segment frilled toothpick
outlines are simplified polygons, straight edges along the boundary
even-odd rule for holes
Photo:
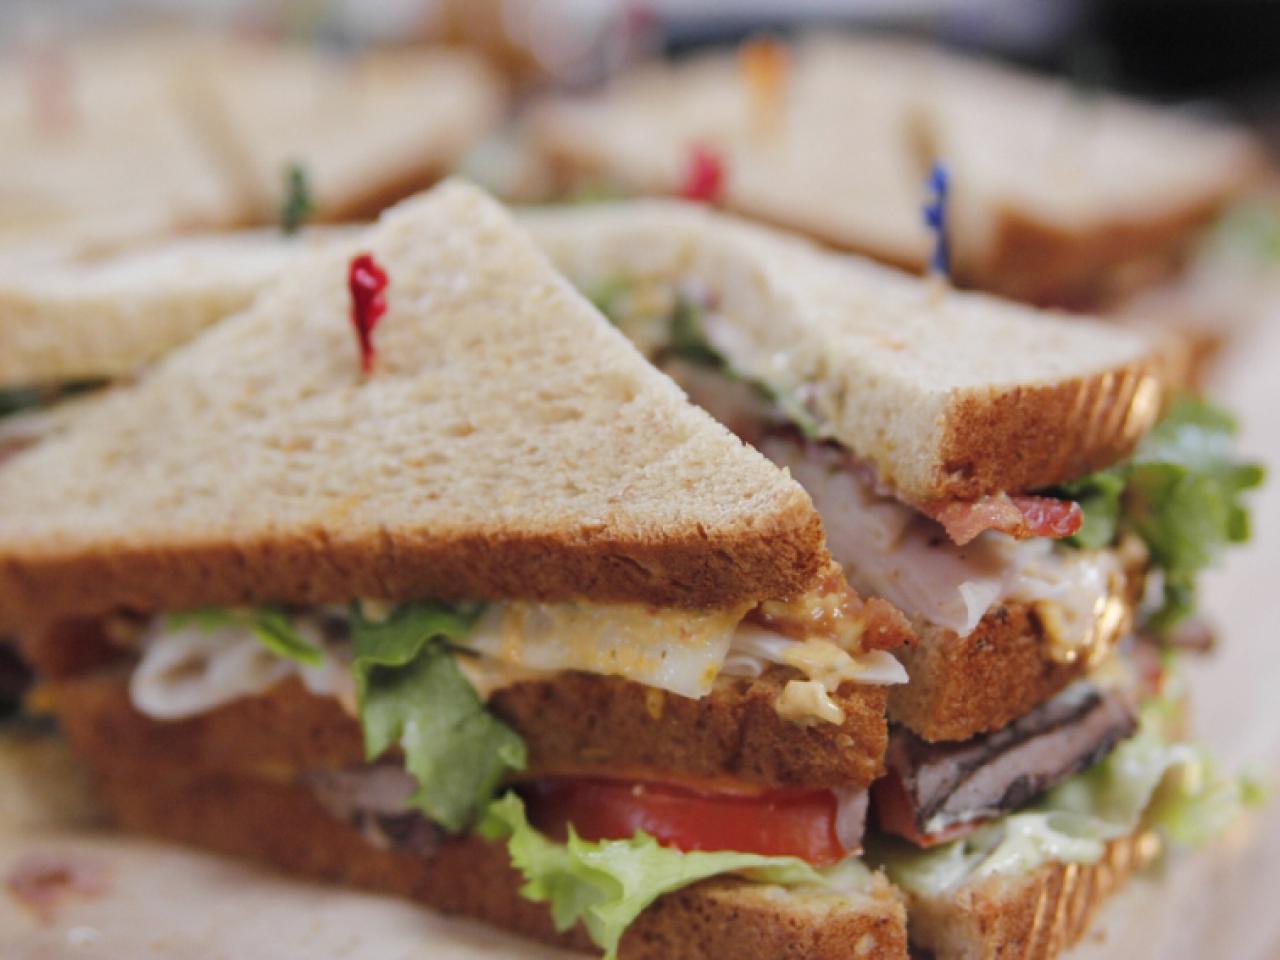
[[[683,199],[705,203],[716,203],[720,198],[724,187],[725,171],[723,162],[717,153],[702,145],[696,144],[691,147],[688,157],[684,178],[679,194]]]
[[[765,37],[746,41],[738,49],[738,59],[741,71],[748,90],[752,126],[757,135],[768,137],[776,134],[781,120],[790,65],[790,55],[786,45]]]
[[[951,253],[948,232],[948,215],[950,176],[946,165],[941,162],[935,162],[926,183],[929,197],[923,209],[924,222],[933,235],[933,248],[929,262],[928,276],[934,287],[934,295],[939,295],[950,287],[951,273]]]
[[[360,349],[362,371],[367,375],[372,372],[376,358],[372,338],[373,330],[387,310],[386,291],[390,281],[387,274],[370,253],[361,253],[352,259],[349,269],[348,282],[351,298],[351,321],[356,331]]]

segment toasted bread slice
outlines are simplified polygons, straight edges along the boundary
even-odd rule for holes
[[[293,238],[266,230],[190,236],[131,248],[110,256],[73,258],[35,268],[0,266],[0,385],[21,387],[83,379],[111,379],[131,374],[185,341],[216,320],[242,309],[293,261],[335,238],[327,231],[311,231]]]
[[[68,730],[96,774],[107,807],[124,827],[234,855],[252,858],[306,876],[411,898],[448,912],[465,914],[550,942],[590,951],[591,945],[581,927],[557,935],[545,907],[518,896],[519,881],[504,847],[473,838],[445,840],[433,853],[421,855],[377,848],[354,828],[324,809],[288,764],[229,771],[205,749],[209,743],[228,743],[243,731],[231,707],[188,723],[158,724],[118,706],[128,700],[119,683],[83,686],[86,695],[61,698]],[[869,893],[826,893],[788,890],[727,879],[709,881],[665,897],[643,913],[623,939],[621,956],[630,960],[735,957],[767,959],[783,955],[828,960],[906,957],[905,917],[899,898],[878,876]],[[287,724],[256,731],[257,743],[293,734],[295,716]],[[320,737],[311,746],[318,763],[330,749]],[[166,727],[179,733],[157,752]],[[208,729],[188,739],[197,724]]]
[[[1068,661],[1051,656],[1052,641],[1041,618],[1030,603],[1003,602],[987,614],[970,634],[962,636],[939,627],[920,630],[920,644],[896,651],[910,678],[908,683],[889,690],[889,717],[929,741],[962,741],[1001,729],[1082,677],[1111,650],[1132,622],[1131,604],[1124,598],[1127,611],[1104,636],[1097,636],[1087,654]]]
[[[504,113],[505,92],[496,73],[479,57],[458,49],[413,49],[342,55],[306,47],[226,41],[206,50],[199,70],[190,75],[185,89],[201,135],[239,191],[255,222],[274,222],[285,199],[285,171],[296,163],[306,175],[316,218],[325,222],[372,217],[388,206],[432,184],[451,169],[471,145],[498,124]]]
[[[261,862],[298,875],[412,899],[447,913],[469,916],[538,940],[591,953],[599,953],[580,926],[562,934],[555,931],[548,908],[519,896],[520,878],[510,865],[506,848],[474,837],[447,840],[429,857],[380,849],[323,809],[304,786],[276,781],[212,777],[188,781],[167,780],[150,764],[100,778],[100,791],[119,825],[134,831]],[[855,894],[795,890],[731,879],[712,879],[663,897],[641,914],[622,938],[620,960],[715,960],[728,956],[752,960],[794,956],[812,960],[906,960],[906,918],[900,901],[888,884],[877,876],[869,893]]]
[[[1109,843],[1101,860],[1093,865],[1050,863],[1014,878],[997,875],[980,881],[972,881],[946,893],[932,896],[907,893],[911,944],[928,951],[941,960],[994,960],[1007,957],[1051,960],[1084,937],[1101,905],[1122,887],[1129,877],[1153,861],[1161,847],[1159,836],[1146,830]]]
[[[866,787],[882,773],[886,738],[884,687],[846,685],[834,698],[847,713],[844,723],[800,726],[780,718],[773,706],[785,680],[796,675],[786,668],[776,668],[758,680],[728,682],[700,700],[677,697],[617,678],[566,673],[501,689],[490,699],[490,708],[518,731],[529,748],[528,776],[601,775],[747,782],[770,788]],[[266,770],[301,772],[310,769],[332,769],[364,762],[364,747],[359,725],[333,698],[312,695],[296,682],[283,683],[260,697],[242,699],[190,720],[148,723],[131,705],[123,669],[94,671],[58,681],[52,688],[65,729],[84,755],[126,757],[143,764],[149,757],[168,756],[171,770],[192,774],[250,775]]]
[[[917,44],[849,37],[803,43],[791,51],[778,114],[771,122],[736,57],[719,53],[625,77],[605,94],[579,102],[552,102],[535,111],[530,126],[533,142],[566,184],[596,180],[641,193],[676,194],[683,183],[691,147],[696,143],[721,154],[727,172],[720,203],[752,217],[798,230],[833,245],[916,270],[927,264],[932,243],[920,217],[924,178],[935,159],[947,162],[953,178],[951,229],[957,278],[961,283],[1043,303],[1089,305],[1168,267],[1198,225],[1251,183],[1263,167],[1261,149],[1244,131],[1158,111],[1112,97],[1084,97],[1055,82],[965,59]]]
[[[247,311],[222,322],[154,367],[139,383],[110,392],[59,435],[10,459],[0,474],[0,626],[16,627],[123,607],[144,610],[271,602],[324,603],[357,598],[514,598],[721,607],[804,592],[828,563],[819,519],[799,486],[693,406],[562,278],[498,205],[477,189],[455,181],[394,209],[355,246],[339,244],[299,263]],[[364,376],[349,315],[348,264],[357,249],[370,251],[389,273],[388,311],[376,331],[377,369]]]
[[[1158,416],[1165,362],[1160,350],[1141,335],[1098,322],[1015,305],[983,295],[940,290],[912,277],[861,259],[823,252],[805,241],[696,207],[665,200],[638,203],[532,211],[522,221],[561,269],[585,290],[621,279],[674,292],[690,284],[704,291],[720,335],[705,323],[710,338],[735,370],[803,403],[820,430],[875,467],[880,478],[909,502],[970,499],[1001,491],[1018,492],[1048,486],[1108,465],[1129,453]]]

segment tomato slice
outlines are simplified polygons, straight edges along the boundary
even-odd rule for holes
[[[891,771],[872,785],[872,802],[880,828],[886,832],[902,837],[918,847],[929,848],[964,836],[975,830],[985,822],[980,820],[956,824],[932,834],[924,834],[917,829],[912,802],[897,772]]]
[[[642,829],[664,845],[687,851],[722,851],[795,856],[817,865],[833,865],[856,851],[844,849],[836,830],[837,800],[830,790],[777,792],[754,795],[708,794],[673,785],[593,779],[540,780],[526,786],[531,822],[547,834],[563,840],[571,823],[577,834],[586,840],[627,839]]]

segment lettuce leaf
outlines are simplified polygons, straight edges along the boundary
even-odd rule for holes
[[[1110,545],[1124,532],[1133,532],[1143,541],[1164,578],[1164,603],[1150,621],[1157,631],[1170,630],[1195,610],[1195,575],[1212,564],[1227,545],[1246,541],[1250,534],[1249,514],[1241,494],[1262,484],[1264,473],[1262,466],[1240,460],[1232,448],[1237,426],[1229,414],[1201,400],[1184,395],[1175,399],[1167,413],[1129,460],[1056,489],[1057,494],[1080,502],[1085,515],[1084,527],[1070,542],[1089,549]]]
[[[194,628],[207,632],[232,627],[240,627],[250,630],[265,647],[278,656],[309,666],[318,666],[324,663],[324,651],[304,638],[283,610],[274,606],[248,610],[210,607],[170,614],[166,620],[171,627],[177,629]]]
[[[384,622],[367,621],[357,606],[352,609],[353,666],[367,757],[372,761],[396,744],[403,750],[406,769],[420,784],[410,801],[431,819],[453,833],[465,828],[490,798],[508,770],[523,768],[527,753],[521,737],[488,711],[458,666],[448,642],[467,635],[479,613],[479,608],[460,608],[438,603],[416,603],[399,606]]]
[[[1280,215],[1274,207],[1254,200],[1241,203],[1228,210],[1214,226],[1208,237],[1209,249],[1229,253],[1242,254],[1263,265],[1269,265],[1280,258]]]
[[[556,928],[564,932],[581,919],[594,942],[606,951],[607,960],[615,958],[621,937],[637,916],[658,897],[715,875],[741,872],[757,881],[791,886],[809,884],[828,885],[827,878],[799,858],[724,852],[684,852],[659,845],[655,839],[641,831],[629,840],[584,841],[572,831],[565,845],[549,839],[529,825],[521,799],[511,792],[490,805],[478,828],[487,840],[506,840],[513,864],[524,874],[523,897],[550,905]]]
[[[1134,832],[1142,823],[1151,826],[1175,844],[1194,845],[1214,838],[1231,826],[1245,807],[1257,803],[1260,791],[1249,778],[1221,778],[1203,749],[1187,743],[1170,742],[1170,731],[1179,709],[1167,699],[1155,699],[1143,707],[1138,734],[1117,746],[1104,761],[1053,789],[1027,810],[1003,817],[963,838],[926,851],[895,842],[881,845],[873,855],[883,863],[891,879],[907,888],[931,894],[949,889],[975,877],[1024,872],[1050,860],[1090,864],[1100,860],[1107,842]]]

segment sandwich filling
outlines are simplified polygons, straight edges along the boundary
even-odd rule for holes
[[[1055,785],[1103,760],[1116,745],[1138,729],[1135,691],[1087,679],[1079,681],[1001,730],[957,743],[928,743],[906,729],[894,730],[886,759],[887,773],[875,786],[876,811],[881,828],[924,848],[966,835],[994,817],[1017,810]]]
[[[870,799],[866,787],[771,787],[729,779],[700,780],[659,771],[600,770],[571,774],[529,769],[522,736],[485,706],[484,697],[524,678],[581,670],[622,677],[664,694],[704,697],[719,684],[781,667],[793,673],[774,709],[801,725],[841,723],[840,708],[829,696],[843,685],[902,683],[906,673],[887,650],[910,634],[899,614],[886,604],[863,603],[834,569],[817,589],[802,598],[729,611],[682,611],[584,604],[354,604],[349,608],[205,610],[158,618],[139,625],[129,697],[138,711],[158,721],[183,720],[296,679],[313,694],[334,698],[360,720],[367,762],[343,768],[296,771],[324,808],[380,848],[429,857],[453,834],[472,829],[508,844],[514,865],[526,875],[525,895],[548,902],[561,928],[582,920],[599,945],[612,954],[628,924],[655,898],[705,878],[727,873],[770,884],[832,888],[849,897],[871,896],[873,876],[858,863]]]
[[[842,712],[829,696],[845,684],[891,685],[906,682],[906,672],[887,650],[909,638],[909,630],[892,608],[881,601],[861,602],[834,570],[816,592],[789,604],[772,603],[726,611],[665,610],[636,605],[501,603],[474,605],[465,636],[450,645],[458,667],[485,700],[504,686],[569,670],[613,676],[689,698],[705,697],[723,677],[759,677],[769,666],[787,666],[799,674],[786,687],[776,709],[800,722],[842,722]],[[198,611],[152,620],[137,638],[142,655],[130,685],[134,704],[146,715],[167,721],[197,715],[244,696],[259,694],[295,675],[314,693],[354,703],[351,610],[334,607],[293,611]],[[369,623],[383,622],[393,612],[384,604],[365,602],[357,615]]]
[[[1199,400],[1178,397],[1129,460],[1047,491],[1001,491],[975,501],[911,502],[885,483],[874,468],[840,443],[822,415],[825,384],[783,382],[771,373],[771,361],[745,342],[730,318],[717,312],[716,297],[695,279],[634,282],[618,276],[599,286],[592,298],[639,347],[662,365],[699,405],[779,464],[787,466],[812,496],[828,530],[830,548],[856,588],[892,601],[920,627],[929,626],[968,636],[996,606],[1010,601],[1031,604],[1051,638],[1050,656],[1061,661],[1099,661],[1127,628],[1129,581],[1153,572],[1160,594],[1145,615],[1155,630],[1167,632],[1195,612],[1195,576],[1216,559],[1224,546],[1248,539],[1248,514],[1241,495],[1262,482],[1262,468],[1240,460],[1233,450],[1234,423],[1228,415]]]
[[[1259,802],[1262,791],[1249,779],[1218,776],[1206,752],[1179,739],[1184,699],[1176,675],[1164,671],[1155,694],[1148,697],[1138,711],[1135,733],[1117,744],[1103,760],[1062,781],[1019,810],[995,817],[958,839],[945,840],[927,849],[900,839],[878,839],[870,856],[895,882],[917,898],[947,897],[968,883],[1021,875],[1049,862],[1091,865],[1103,859],[1108,843],[1146,831],[1145,840],[1156,847],[1164,840],[1187,845],[1203,842],[1230,827],[1243,807]]]

